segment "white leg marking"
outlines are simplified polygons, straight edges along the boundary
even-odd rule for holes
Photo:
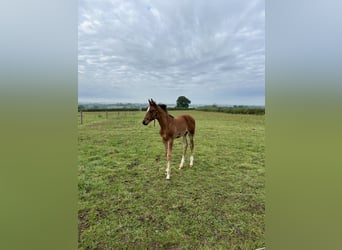
[[[183,167],[185,159],[184,155],[183,154],[179,168],[180,169]]]
[[[166,175],[166,179],[170,179],[170,161],[167,161]]]
[[[194,158],[192,154],[190,157],[190,167],[194,166],[193,165],[193,162]]]
[[[171,168],[170,164],[171,166],[171,159],[172,149],[173,141],[171,140],[169,140],[167,144],[167,162],[166,175],[166,179],[170,179]]]

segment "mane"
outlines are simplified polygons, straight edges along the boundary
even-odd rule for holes
[[[163,104],[158,104],[158,106],[162,108],[165,112],[169,112],[167,110],[167,105]]]
[[[163,104],[158,104],[158,106],[162,108],[171,118],[175,118],[173,116],[169,114],[167,109],[167,105]]]

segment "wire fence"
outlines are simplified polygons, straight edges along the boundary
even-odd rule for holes
[[[78,114],[78,124],[81,125],[107,120],[120,118],[122,120],[126,118],[129,119],[130,116],[136,115],[141,113],[141,111],[95,111],[97,112],[91,111],[79,111]]]

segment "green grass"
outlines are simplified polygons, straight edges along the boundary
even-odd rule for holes
[[[189,167],[189,150],[183,170],[178,169],[182,152],[182,139],[177,139],[174,144],[171,167],[171,180],[165,180],[166,160],[164,154],[164,148],[159,135],[159,124],[145,126],[141,124],[145,112],[136,112],[108,112],[108,120],[105,113],[84,113],[83,125],[79,124],[79,173],[78,177],[79,199],[79,249],[244,249],[255,249],[265,246],[265,131],[264,116],[246,115],[237,115],[196,111],[175,111],[169,112],[176,116],[182,113],[190,113],[196,120],[195,151],[194,167]]]

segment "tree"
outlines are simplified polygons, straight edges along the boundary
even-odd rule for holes
[[[176,102],[177,102],[177,103],[176,107],[179,108],[188,108],[190,103],[192,102],[187,98],[184,96],[179,96]]]

